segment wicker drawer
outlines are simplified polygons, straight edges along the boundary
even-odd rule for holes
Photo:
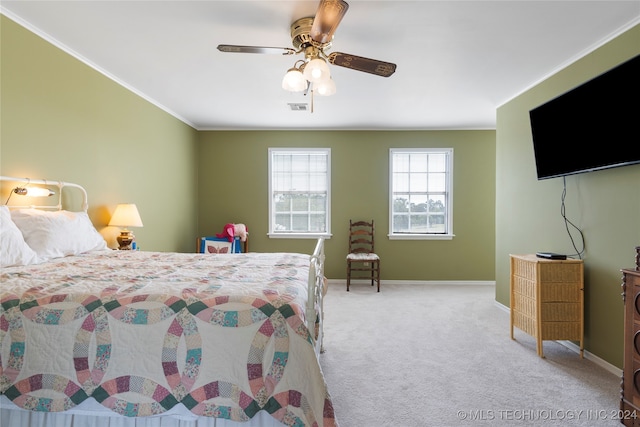
[[[581,318],[581,308],[579,303],[541,303],[541,318],[542,322],[580,322]],[[566,339],[577,339],[567,337]]]
[[[511,255],[511,333],[512,339],[514,326],[535,337],[537,341],[538,354],[543,358],[542,340],[575,340],[580,342],[581,357],[583,350],[583,263],[579,260],[548,260],[538,258],[534,255]]]
[[[581,282],[575,281],[558,283],[543,282],[541,283],[540,296],[541,302],[579,302],[581,299],[583,286]]]
[[[542,322],[542,340],[575,340],[579,341],[581,337],[581,331],[582,323],[577,321],[573,322],[564,321],[562,322]]]

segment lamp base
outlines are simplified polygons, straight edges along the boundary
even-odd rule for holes
[[[131,231],[127,230],[122,230],[121,233],[116,239],[119,245],[119,250],[132,250],[132,244],[135,238],[135,237]]]

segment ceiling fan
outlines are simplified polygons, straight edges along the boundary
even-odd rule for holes
[[[327,61],[331,64],[384,77],[390,77],[396,70],[396,64],[340,52],[325,53],[331,48],[334,34],[338,26],[350,6],[344,0],[320,0],[315,17],[307,17],[296,20],[290,27],[293,48],[231,45],[223,44],[216,46],[220,52],[292,55],[303,53],[306,59],[297,61],[293,68],[289,69],[283,80],[283,88],[293,92],[306,91],[310,89],[320,95],[330,95],[335,93],[335,84],[331,78]]]

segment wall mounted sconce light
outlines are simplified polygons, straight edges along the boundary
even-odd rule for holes
[[[23,186],[19,186],[12,189],[5,203],[6,206],[14,193],[22,196],[35,197],[47,197],[55,195],[54,191],[48,188],[40,187],[35,187],[29,186],[31,180],[27,178],[27,185]]]
[[[51,204],[51,201],[42,202],[38,203],[38,208],[43,209],[59,210],[63,209],[63,193],[68,194],[69,198],[65,202],[68,208],[75,210],[78,208],[76,194],[70,193],[66,190],[73,189],[74,193],[77,191],[81,194],[81,210],[87,213],[88,205],[88,200],[86,190],[81,186],[74,183],[59,181],[54,181],[26,178],[21,178],[5,176],[0,176],[0,182],[15,182],[20,184],[11,189],[4,205],[8,205],[12,195],[16,194],[24,196],[43,198],[56,195],[57,200],[57,204]],[[33,204],[26,204],[32,201],[29,201],[23,205],[13,204],[11,207],[15,209],[24,208],[34,208]]]
[[[122,227],[121,233],[117,238],[120,250],[132,250],[132,244],[135,238],[134,233],[127,228],[130,227],[144,227],[136,205],[134,204],[118,204],[108,225],[113,226]]]
[[[17,187],[12,190],[15,194],[32,197],[47,197],[55,195],[54,191],[50,189],[41,187]]]

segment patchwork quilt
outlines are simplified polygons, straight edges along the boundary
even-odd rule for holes
[[[64,411],[88,399],[94,399],[106,408],[128,417],[141,417],[160,414],[182,404],[195,415],[247,421],[262,409],[287,426],[336,426],[332,404],[305,322],[305,311],[310,256],[301,254],[283,253],[256,253],[223,255],[164,253],[132,251],[101,251],[57,259],[38,265],[4,268],[0,275],[0,392],[21,408],[37,411]]]

